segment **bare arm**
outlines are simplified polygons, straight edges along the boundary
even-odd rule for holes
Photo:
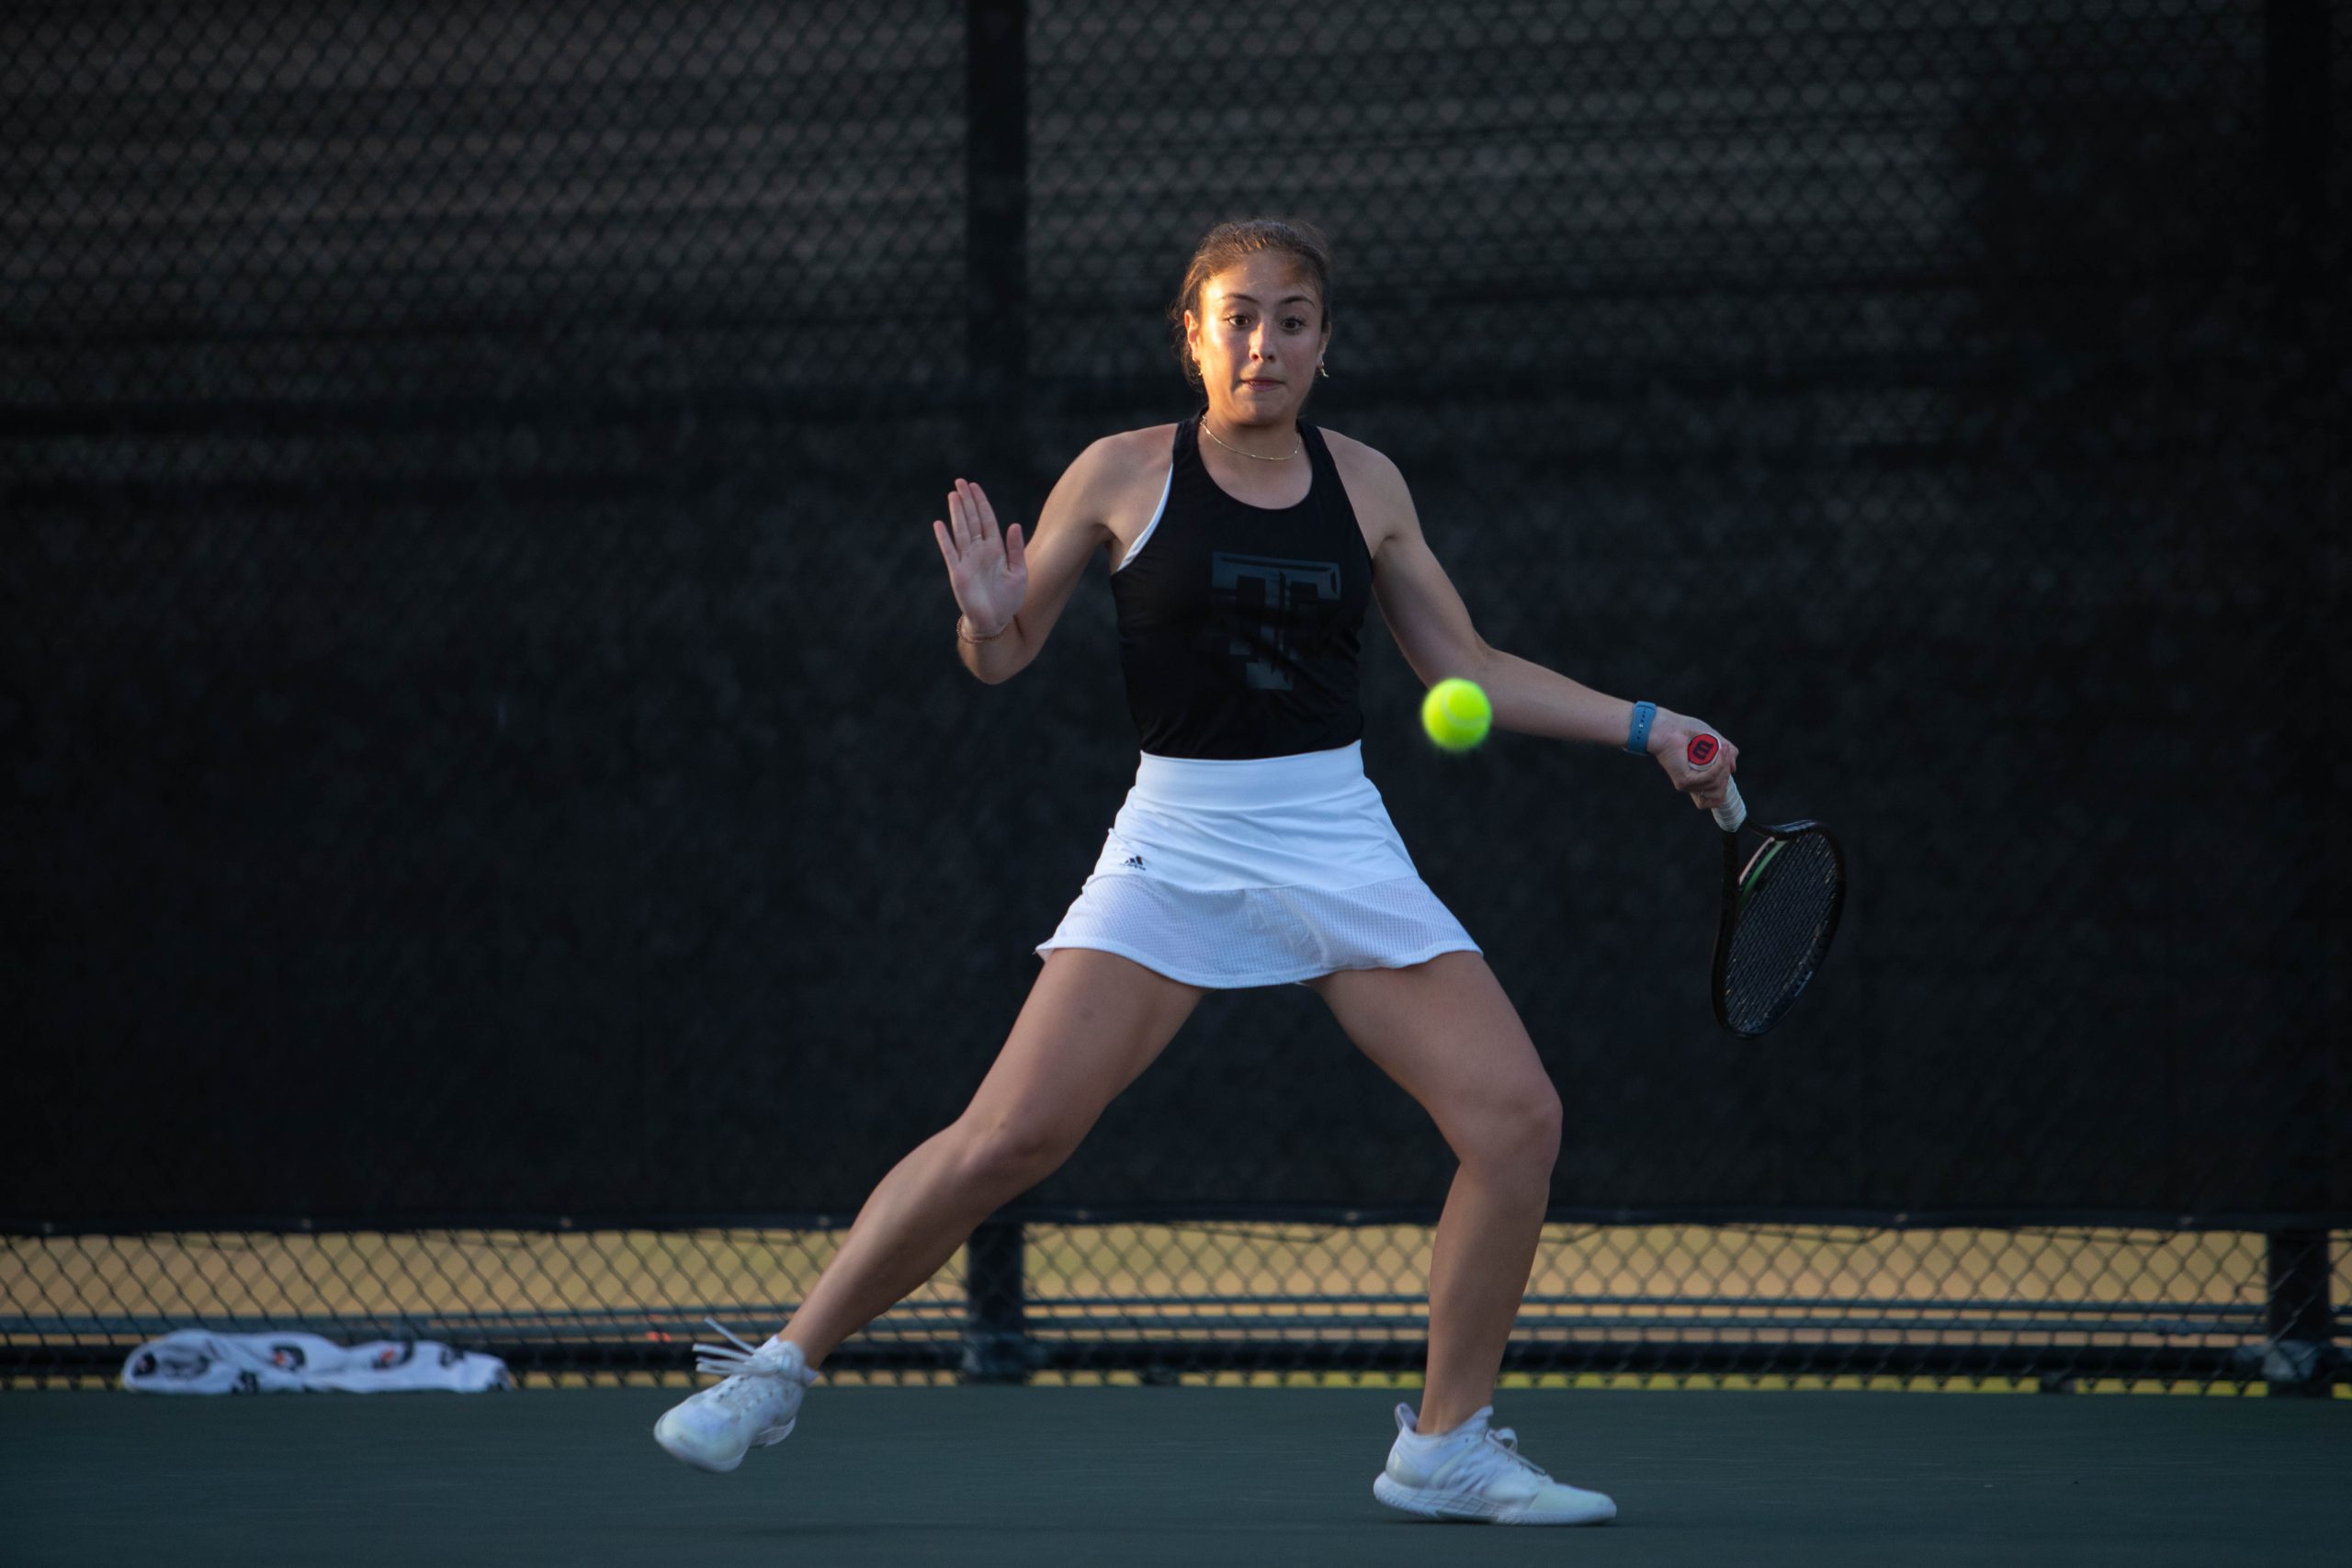
[[[1374,592],[1406,660],[1427,685],[1453,676],[1471,680],[1487,691],[1498,727],[1516,732],[1623,747],[1630,730],[1634,703],[1596,691],[1551,670],[1491,647],[1479,636],[1461,597],[1428,545],[1405,482],[1392,462],[1371,449],[1351,442],[1350,490],[1374,548]],[[1716,761],[1702,770],[1689,767],[1683,751],[1691,735],[1717,732],[1701,721],[1659,707],[1647,745],[1675,784],[1703,808],[1723,804],[1738,750],[1726,739]]]
[[[993,685],[1023,670],[1037,655],[1081,576],[1087,558],[1114,537],[1106,519],[1125,472],[1113,439],[1088,447],[1057,481],[1039,515],[1034,546],[1024,546],[1018,523],[1000,534],[993,511],[978,485],[959,479],[948,497],[949,519],[933,525],[960,610],[956,634],[959,656],[978,678]]]

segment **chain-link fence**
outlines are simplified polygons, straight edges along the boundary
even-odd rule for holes
[[[2167,1230],[1659,1224],[1548,1228],[1504,1367],[1508,1382],[1807,1387],[2181,1388],[2324,1390],[2331,1361],[2324,1330],[2295,1320],[2283,1303],[2343,1300],[2352,1280],[2352,1234],[2333,1236],[2334,1276],[2292,1297],[2275,1278],[2279,1242],[2266,1235]],[[301,1328],[342,1340],[432,1339],[494,1351],[525,1382],[680,1380],[707,1316],[738,1326],[780,1321],[808,1289],[841,1238],[837,1230],[716,1230],[260,1234],[189,1228],[159,1235],[10,1238],[0,1266],[14,1381],[107,1381],[140,1338],[197,1323],[228,1333]],[[832,1356],[829,1377],[890,1381],[1363,1381],[1417,1376],[1426,1327],[1430,1227],[1390,1224],[992,1224],[956,1263]],[[2324,1266],[2332,1238],[2316,1235],[2291,1265]]]
[[[1554,1217],[1511,1365],[1528,1375],[1961,1376],[2328,1385],[2352,1189],[2352,1069],[2343,1043],[2343,689],[2345,131],[2349,28],[2316,3],[1408,6],[755,5],[12,6],[0,19],[0,739],[15,1131],[0,1144],[0,1336],[17,1375],[96,1372],[153,1327],[193,1321],[443,1335],[498,1347],[525,1370],[669,1368],[704,1310],[757,1321],[799,1295],[871,1182],[969,1094],[1133,768],[1101,562],[1032,673],[983,690],[956,667],[929,520],[960,472],[1023,518],[1088,440],[1188,412],[1160,317],[1193,240],[1218,217],[1297,211],[1336,239],[1331,373],[1310,412],[1397,459],[1439,553],[1493,644],[1724,724],[1758,811],[1836,825],[1856,875],[1840,951],[1781,1034],[1736,1049],[1705,1016],[1713,852],[1680,802],[1619,760],[1501,738],[1466,763],[1426,753],[1401,660],[1367,658],[1365,757],[1424,873],[1485,946],[1570,1105]],[[1216,998],[1074,1160],[839,1363],[885,1372],[1380,1375],[1411,1369],[1443,1145],[1306,996]]]

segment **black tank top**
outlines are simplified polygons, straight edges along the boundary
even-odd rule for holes
[[[1232,760],[1288,755],[1344,747],[1363,734],[1358,675],[1362,626],[1372,595],[1372,560],[1336,467],[1319,430],[1302,423],[1298,431],[1312,469],[1307,496],[1289,509],[1260,508],[1234,499],[1216,485],[1200,457],[1196,420],[1178,423],[1165,507],[1136,555],[1112,574],[1126,693],[1144,752],[1162,757]]]

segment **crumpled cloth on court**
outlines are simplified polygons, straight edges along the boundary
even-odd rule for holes
[[[305,1332],[225,1334],[195,1327],[180,1329],[140,1346],[125,1359],[121,1387],[135,1392],[213,1394],[271,1392],[335,1391],[358,1393],[438,1390],[468,1393],[513,1388],[514,1381],[501,1359],[430,1341],[378,1341],[346,1347]]]

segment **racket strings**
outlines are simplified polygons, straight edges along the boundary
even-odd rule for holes
[[[1842,876],[1837,850],[1827,835],[1814,830],[1770,845],[1750,867],[1743,886],[1724,974],[1724,1002],[1728,1023],[1742,1034],[1761,1032],[1784,1012],[1818,967],[1835,929]]]

